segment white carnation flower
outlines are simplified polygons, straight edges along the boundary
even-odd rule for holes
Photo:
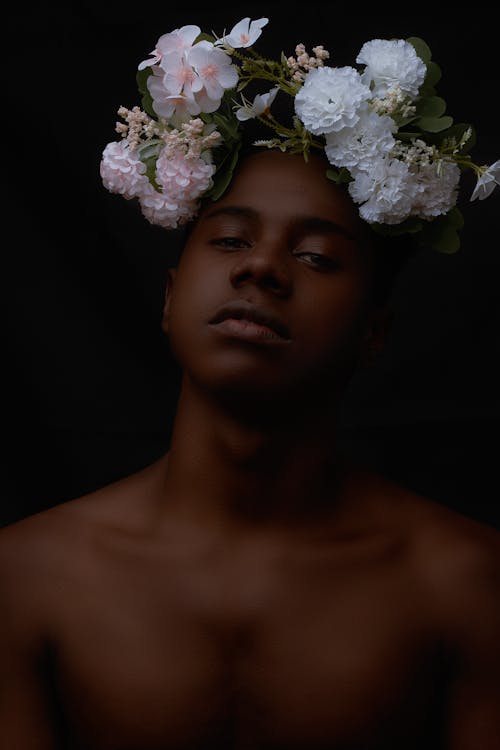
[[[423,191],[423,188],[404,162],[387,157],[373,162],[370,171],[355,171],[353,175],[354,179],[348,186],[349,193],[355,202],[361,205],[359,212],[362,218],[370,223],[399,224],[411,215],[412,208],[419,193]]]
[[[373,83],[372,96],[383,98],[391,87],[398,85],[402,91],[412,97],[416,97],[420,87],[424,81],[427,69],[425,64],[418,56],[412,44],[402,39],[390,40],[374,39],[364,44],[359,53],[356,62],[367,66],[360,77],[367,86]]]
[[[124,140],[108,143],[103,152],[100,167],[100,174],[105,188],[112,193],[118,193],[129,199],[136,197],[150,181],[145,175],[146,168],[135,152],[130,150],[128,143]]]
[[[174,228],[185,223],[196,215],[199,204],[199,200],[203,193],[212,186],[212,178],[216,168],[212,163],[208,163],[202,158],[187,158],[182,151],[173,155],[167,155],[165,148],[158,158],[156,166],[156,179],[162,190],[161,194],[149,184],[139,197],[142,212],[151,223],[167,228]]]
[[[369,170],[374,159],[381,158],[393,148],[395,140],[392,134],[397,131],[397,126],[393,119],[388,116],[380,116],[371,110],[360,111],[360,119],[354,127],[342,129],[339,133],[334,132],[326,135],[326,142],[325,151],[330,163],[336,166],[349,168],[356,167],[363,170]]]
[[[359,73],[353,68],[349,66],[336,68],[328,67],[319,67],[308,72],[303,85],[295,96],[295,112],[308,130],[315,135],[326,134],[339,131],[345,127],[353,127],[359,121],[360,111],[371,96],[370,88],[363,84]]]
[[[422,190],[419,194],[413,207],[412,214],[425,219],[431,219],[439,215],[448,213],[456,204],[460,177],[460,170],[456,163],[448,161],[440,161],[414,167],[410,167],[410,171],[414,174]]]

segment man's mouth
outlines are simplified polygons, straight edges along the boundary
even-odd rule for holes
[[[210,321],[211,325],[217,325],[221,330],[239,337],[250,339],[289,340],[289,332],[286,324],[271,312],[244,300],[234,300],[221,307]]]

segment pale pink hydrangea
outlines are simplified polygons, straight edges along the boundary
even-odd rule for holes
[[[410,216],[417,197],[424,189],[404,162],[386,157],[375,161],[372,165],[370,171],[355,171],[353,175],[354,180],[349,183],[348,189],[351,196],[356,203],[361,204],[359,211],[361,217],[369,223],[383,223],[391,225],[400,223]]]
[[[351,128],[344,128],[338,133],[334,132],[326,135],[326,141],[325,152],[331,164],[335,166],[349,168],[356,167],[363,170],[368,170],[375,159],[380,158],[392,150],[395,140],[392,134],[397,131],[397,126],[393,119],[387,116],[380,116],[368,109],[360,113],[360,118],[357,124]]]
[[[185,223],[195,216],[198,209],[200,196],[211,187],[215,166],[201,158],[187,158],[183,152],[167,156],[165,148],[158,158],[156,165],[156,179],[162,190],[161,194],[150,185],[139,197],[142,212],[151,223],[167,228],[174,228]]]
[[[427,69],[425,64],[418,56],[412,44],[402,39],[390,40],[374,39],[364,43],[356,59],[357,63],[366,65],[365,70],[361,75],[363,82],[369,85],[373,85],[372,96],[377,97],[384,97],[389,89],[397,85],[406,94],[412,97],[416,97],[420,87],[424,81]]]
[[[129,199],[137,197],[149,182],[145,174],[146,167],[140,160],[135,152],[130,150],[129,145],[126,140],[108,143],[104,149],[100,165],[100,174],[105,188],[112,193],[118,193]]]
[[[311,70],[307,75],[303,85],[295,96],[295,111],[307,130],[316,135],[338,132],[345,127],[353,127],[359,121],[360,111],[371,96],[370,88],[362,83],[359,73],[353,68],[348,66],[338,68],[322,67]]]
[[[150,223],[168,229],[176,228],[179,225],[182,211],[177,202],[170,199],[168,195],[158,191],[149,183],[139,197],[140,206],[142,213]]]

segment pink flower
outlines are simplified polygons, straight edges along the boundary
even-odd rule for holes
[[[167,228],[174,228],[185,223],[196,215],[199,204],[199,200],[203,193],[211,187],[215,166],[206,162],[201,158],[190,159],[182,152],[167,157],[165,149],[158,158],[156,166],[156,180],[162,189],[161,193],[155,190],[149,183],[139,197],[142,213],[151,223]]]
[[[192,47],[187,54],[188,60],[193,67],[202,82],[208,97],[212,100],[216,101],[221,99],[225,89],[234,88],[238,81],[238,73],[236,67],[232,65],[231,58],[227,53],[206,41],[201,41]]]
[[[197,26],[193,25],[187,25],[161,36],[157,43],[156,48],[150,53],[153,57],[140,63],[137,69],[141,70],[149,66],[155,65],[162,61],[163,57],[172,52],[181,53],[191,47],[197,36],[201,33],[201,29]]]
[[[155,65],[152,69],[154,75],[150,75],[147,80],[147,86],[153,100],[153,108],[157,115],[168,120],[175,126],[187,121],[193,116],[197,115],[202,111],[191,90],[189,96],[182,93],[173,93],[165,86],[165,72],[159,67]]]
[[[100,174],[105,188],[113,193],[118,193],[129,199],[136,197],[150,181],[145,175],[145,166],[134,152],[130,151],[126,140],[108,143],[103,152],[100,167]]]
[[[192,66],[188,62],[185,54],[170,53],[162,59],[161,68],[166,73],[161,81],[170,94],[177,95],[181,93],[189,98],[194,98],[194,93],[198,91],[203,87],[203,83]]]
[[[268,18],[262,18],[257,20],[251,21],[250,17],[246,17],[240,21],[234,26],[229,34],[224,36],[218,43],[226,45],[235,49],[240,48],[245,48],[251,46],[260,36],[263,28],[268,22]]]

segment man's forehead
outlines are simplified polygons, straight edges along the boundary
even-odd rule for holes
[[[328,166],[324,158],[312,153],[307,161],[299,154],[284,154],[275,150],[255,152],[246,155],[238,167],[227,192],[217,203],[221,205],[231,204],[254,207],[263,214],[270,209],[276,215],[290,211],[333,221],[349,227],[354,232],[361,222],[358,212],[344,185],[340,186],[329,180],[326,174]]]

